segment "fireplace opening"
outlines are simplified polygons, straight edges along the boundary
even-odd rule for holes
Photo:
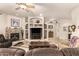
[[[12,33],[11,32],[10,37],[12,41],[16,41],[19,40],[19,33]]]
[[[30,38],[33,39],[41,39],[42,37],[42,28],[30,28]]]

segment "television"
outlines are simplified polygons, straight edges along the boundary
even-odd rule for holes
[[[41,33],[42,29],[43,28],[31,28],[31,32],[34,33]]]
[[[30,34],[31,39],[41,39],[42,35],[42,28],[32,28],[30,29],[30,33],[31,35]]]

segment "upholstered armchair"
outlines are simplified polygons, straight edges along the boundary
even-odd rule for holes
[[[54,44],[50,44],[49,42],[45,41],[44,42],[40,41],[35,41],[37,42],[30,42],[29,46],[29,50],[37,48],[59,48]]]
[[[48,48],[37,48],[35,49],[30,50],[24,55],[29,56],[79,56],[79,48],[66,48],[60,49]]]
[[[30,50],[24,55],[29,56],[63,56],[63,54],[60,50],[53,48],[38,48]]]
[[[8,48],[12,45],[12,41],[8,39],[5,39],[4,35],[2,34],[0,34],[0,48]]]
[[[20,48],[0,48],[0,56],[24,56],[25,54],[25,50],[24,50]]]

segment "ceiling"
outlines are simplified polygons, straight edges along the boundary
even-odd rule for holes
[[[20,17],[33,16],[45,16],[49,18],[55,17],[56,18],[71,18],[71,13],[73,9],[79,6],[79,4],[77,3],[37,3],[33,4],[35,5],[35,8],[29,10],[32,10],[28,12],[29,11],[21,10],[16,10],[16,6],[17,8],[16,3],[0,3],[0,13],[7,13],[5,14],[15,15]]]

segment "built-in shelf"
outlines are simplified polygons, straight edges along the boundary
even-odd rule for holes
[[[40,40],[48,40],[49,38],[53,38],[54,35],[54,31],[53,31],[54,29],[53,23],[50,23],[50,22],[46,23],[44,22],[44,17],[30,17],[30,18],[28,18],[28,22],[25,22],[26,24],[25,24],[25,39],[28,39],[28,40],[34,40],[34,37],[36,37],[36,39],[35,40],[40,39]],[[37,29],[37,30],[35,30],[35,33],[34,32],[32,33],[33,30],[32,29],[34,29],[34,28]],[[41,31],[40,30],[38,31],[38,29],[41,29]],[[36,33],[36,32],[40,32],[40,33]],[[37,37],[39,37],[37,38]],[[40,35],[40,36],[39,36]],[[33,38],[33,39],[32,39]]]

